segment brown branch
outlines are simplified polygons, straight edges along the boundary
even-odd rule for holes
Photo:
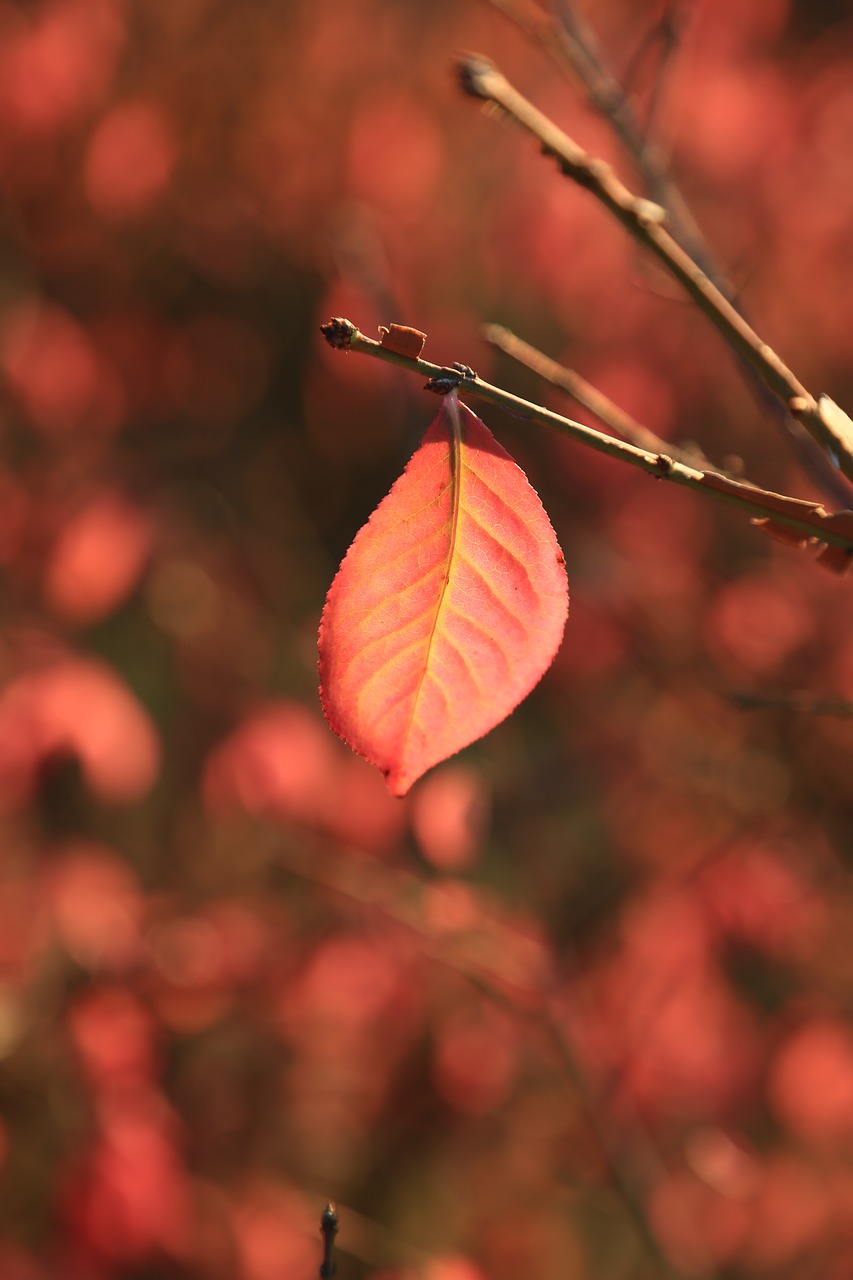
[[[461,57],[458,67],[462,89],[471,96],[491,104],[522,127],[539,142],[544,154],[556,160],[561,173],[591,192],[643,247],[649,249],[668,272],[678,281],[741,358],[755,371],[792,417],[791,426],[802,434],[803,427],[849,479],[853,479],[852,428],[839,432],[825,406],[826,398],[816,399],[768,344],[761,339],[723,292],[665,227],[670,215],[663,206],[634,194],[616,175],[610,165],[590,155],[515,89],[492,63],[476,54]],[[850,490],[835,483],[836,477],[830,472],[832,492],[841,503],[850,501]]]
[[[541,423],[604,454],[634,466],[651,475],[710,495],[746,511],[767,530],[801,546],[812,540],[828,544],[822,555],[834,569],[846,568],[853,554],[853,509],[828,514],[819,504],[767,491],[710,470],[698,470],[674,459],[665,452],[650,452],[562,416],[483,381],[465,365],[441,366],[397,351],[395,326],[385,333],[382,343],[366,336],[349,320],[335,317],[320,328],[332,348],[368,355],[427,377],[427,389],[443,395],[457,389],[502,408],[514,416]],[[407,337],[417,331],[404,330]]]
[[[775,352],[760,337],[665,228],[666,209],[631,193],[607,163],[591,156],[526,99],[488,60],[472,55],[459,60],[460,83],[467,93],[499,108],[539,141],[545,154],[555,158],[562,173],[595,195],[640,244],[649,249],[677,280],[737,352],[747,360],[796,417],[810,430],[820,445],[836,454],[844,474],[853,479],[853,455],[830,427],[818,402]]]
[[[618,436],[644,450],[655,453],[668,452],[673,459],[691,467],[702,468],[710,465],[697,446],[694,450],[676,449],[639,422],[574,370],[570,369],[555,361],[504,327],[492,324],[484,326],[483,335],[489,343],[554,386],[565,392],[589,411]]]
[[[644,122],[644,140],[643,155],[654,151],[656,158],[655,168],[659,173],[668,174],[669,170],[664,166],[662,150],[659,144],[652,144],[652,130],[660,110],[666,73],[672,64],[678,50],[682,21],[681,0],[668,0],[663,11],[641,43],[623,77],[624,90],[629,93],[632,76],[639,73],[639,68],[648,51],[659,45],[658,65],[653,80]]]
[[[560,16],[551,15],[523,0],[487,0],[531,39],[535,40],[561,69],[579,82],[593,108],[606,117],[634,163],[649,197],[667,210],[674,237],[725,293],[730,293],[729,286],[711,259],[706,243],[676,183],[661,161],[657,150],[651,145],[621,84],[606,65],[591,27],[575,5],[566,0],[559,4]]]

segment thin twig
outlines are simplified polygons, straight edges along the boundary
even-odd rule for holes
[[[626,1125],[624,1118],[618,1126],[611,1122],[600,1090],[585,1070],[558,1000],[551,995],[538,1019],[561,1063],[563,1069],[582,1104],[588,1122],[604,1158],[611,1183],[629,1212],[649,1253],[656,1258],[665,1275],[674,1280],[679,1280],[683,1273],[664,1250],[656,1235],[646,1210],[647,1190],[652,1171],[659,1179],[664,1174],[663,1163],[657,1150],[647,1135],[641,1135],[636,1125],[630,1125],[635,1145],[642,1145],[642,1161],[627,1158]],[[693,1280],[715,1280],[716,1272],[706,1263],[691,1272]]]
[[[659,45],[658,64],[652,80],[648,103],[645,113],[643,154],[660,149],[652,145],[652,134],[663,94],[665,77],[678,48],[678,38],[681,28],[681,14],[677,0],[669,0],[661,14],[642,40],[622,78],[623,90],[627,96],[631,91],[632,80],[639,75],[641,66],[649,52]],[[657,171],[667,172],[661,162]]]
[[[647,195],[667,210],[669,232],[740,314],[748,318],[729,281],[704,238],[670,171],[662,147],[649,137],[651,115],[643,128],[621,84],[608,66],[591,27],[572,0],[554,0],[559,16],[552,19],[556,32],[541,42],[561,66],[572,73],[585,89],[588,99],[608,120],[638,170]],[[843,507],[851,502],[846,480],[840,475],[824,451],[771,390],[749,362],[739,353],[737,359],[760,406],[771,415],[806,471],[831,501]],[[504,11],[518,6],[518,0],[490,0]],[[546,35],[540,24],[540,38]]]
[[[460,58],[459,69],[461,87],[472,96],[492,104],[536,138],[545,154],[556,159],[561,172],[597,197],[638,242],[651,251],[703,311],[732,347],[749,363],[823,449],[833,456],[848,479],[853,479],[853,454],[843,436],[833,429],[822,406],[769,345],[765,343],[691,257],[665,228],[666,209],[630,192],[607,163],[591,156],[518,92],[491,62],[474,54]]]
[[[499,406],[514,416],[541,423],[600,452],[634,466],[658,478],[713,495],[725,502],[739,507],[764,524],[768,531],[794,530],[802,544],[812,539],[841,548],[845,567],[853,553],[853,510],[828,513],[818,504],[761,489],[710,470],[698,470],[675,460],[665,452],[650,452],[574,421],[483,381],[465,365],[450,367],[436,365],[423,359],[400,354],[392,348],[362,334],[351,321],[336,317],[320,327],[331,347],[371,356],[410,370],[428,378],[426,389],[442,394],[458,389],[486,402]],[[832,567],[841,568],[836,558]]]
[[[730,700],[738,708],[744,710],[779,710],[799,714],[836,717],[842,719],[853,719],[853,702],[837,697],[816,695],[808,692],[758,692],[741,691],[730,694]]]
[[[731,286],[712,254],[660,150],[650,136],[651,117],[656,103],[653,98],[649,119],[642,125],[623,86],[607,64],[592,28],[573,0],[557,0],[554,43],[557,61],[571,70],[582,85],[594,107],[609,120],[614,131],[637,168],[647,195],[667,209],[673,236],[727,296],[731,297]],[[671,56],[676,44],[676,34],[680,26],[673,2],[661,19],[660,28],[666,40],[664,58]]]
[[[535,973],[513,970],[514,940],[499,922],[485,922],[460,934],[438,931],[427,923],[424,907],[425,886],[413,873],[400,869],[392,869],[349,850],[344,853],[330,843],[318,841],[310,847],[300,841],[281,850],[282,864],[293,874],[313,884],[324,886],[417,936],[426,957],[460,975],[485,997],[521,1020],[540,1035],[560,1064],[563,1079],[574,1092],[599,1148],[612,1187],[621,1200],[650,1257],[654,1259],[663,1274],[677,1280],[682,1274],[658,1241],[646,1211],[649,1176],[660,1160],[650,1141],[637,1131],[632,1134],[635,1144],[643,1143],[642,1158],[628,1156],[625,1123],[611,1121],[599,1092],[583,1066],[561,1009],[553,966],[546,965]],[[712,1272],[693,1273],[694,1280],[713,1280]]]
[[[522,30],[538,42],[563,70],[580,82],[591,105],[606,117],[639,172],[647,196],[667,210],[667,224],[673,237],[736,309],[744,314],[727,277],[715,259],[667,165],[661,147],[653,143],[646,128],[642,126],[620,81],[609,68],[590,24],[572,0],[553,0],[557,15],[548,15],[521,0],[488,0]],[[753,367],[741,354],[737,357],[761,406],[770,413],[807,472],[837,506],[850,504],[848,485],[819,445],[790,412],[788,406],[777,399]]]
[[[537,40],[562,68],[578,78],[594,108],[606,116],[637,167],[651,201],[665,209],[670,234],[736,311],[731,284],[715,261],[659,151],[648,140],[621,85],[604,62],[589,24],[569,0],[560,3],[561,21],[520,0],[488,0],[530,37]],[[850,487],[823,450],[792,413],[788,403],[779,400],[747,358],[738,350],[736,355],[760,404],[772,415],[806,471],[836,505],[844,506],[850,503]]]
[[[335,1207],[332,1203],[328,1203],[321,1216],[320,1229],[324,1239],[324,1252],[323,1261],[319,1269],[320,1280],[331,1280],[336,1271],[335,1250],[335,1238],[338,1232],[338,1219]]]
[[[488,0],[530,38],[538,42],[554,61],[581,84],[593,108],[606,117],[636,166],[648,196],[667,210],[674,237],[725,293],[729,291],[727,283],[711,259],[706,243],[674,180],[651,145],[622,86],[605,63],[592,29],[585,18],[570,0],[562,0],[557,6],[560,16],[549,15],[523,0]]]
[[[657,453],[667,452],[672,459],[700,469],[709,465],[701,450],[676,449],[640,423],[574,370],[555,361],[503,326],[491,324],[483,327],[483,335],[489,343],[551,384],[565,392],[594,415],[619,437],[646,451]]]

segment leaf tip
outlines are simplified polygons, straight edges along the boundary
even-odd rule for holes
[[[394,798],[402,799],[407,795],[417,778],[413,778],[403,775],[400,771],[391,769],[384,772],[385,783],[389,792]]]

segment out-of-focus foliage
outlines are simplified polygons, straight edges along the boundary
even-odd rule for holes
[[[543,392],[481,346],[479,322],[502,321],[567,360],[665,438],[696,440],[711,458],[740,457],[755,482],[812,496],[718,338],[590,199],[455,91],[448,60],[457,47],[485,52],[589,148],[634,178],[607,129],[549,61],[482,0],[242,3],[237,0],[5,0],[0,6],[0,415],[0,673],[0,1276],[8,1280],[302,1280],[320,1263],[319,1213],[328,1198],[340,1202],[340,1275],[495,1280],[662,1274],[645,1232],[685,1275],[848,1277],[853,1267],[853,758],[849,722],[787,710],[740,711],[734,692],[853,696],[850,586],[727,512],[491,412],[487,422],[524,465],[555,523],[574,587],[568,638],[544,682],[505,725],[396,801],[323,724],[316,692],[316,626],[333,568],[432,418],[436,403],[403,374],[321,346],[318,322],[347,313],[367,332],[392,320],[428,331],[431,360],[461,360],[527,395]],[[814,389],[853,405],[853,25],[844,6],[779,0],[698,0],[669,70],[658,117],[679,179],[761,331]],[[615,67],[627,69],[660,13],[653,0],[603,0],[588,7]],[[649,99],[654,53],[635,72],[640,105]]]

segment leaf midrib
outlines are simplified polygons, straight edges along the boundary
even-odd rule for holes
[[[461,497],[462,483],[462,422],[457,398],[454,391],[445,396],[444,407],[451,423],[450,440],[450,457],[452,496],[449,539],[442,585],[439,589],[435,612],[426,647],[426,652],[422,671],[412,698],[411,708],[403,737],[403,744],[408,744],[425,680],[429,670],[432,650],[442,612],[447,598],[450,578],[456,547],[460,514],[462,507]]]

